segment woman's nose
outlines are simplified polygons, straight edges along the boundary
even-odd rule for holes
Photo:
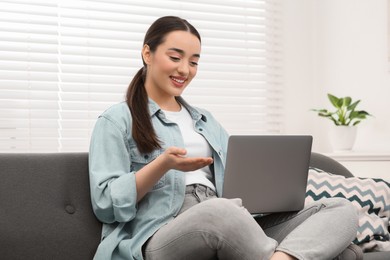
[[[178,73],[183,76],[187,76],[189,73],[189,64],[185,62],[180,62],[180,63],[177,70],[178,70]]]

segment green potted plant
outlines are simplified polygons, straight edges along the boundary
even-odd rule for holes
[[[330,140],[335,151],[342,150],[351,150],[356,139],[357,125],[363,120],[372,115],[363,110],[357,110],[356,108],[361,100],[353,102],[351,97],[343,97],[339,98],[331,94],[328,94],[328,99],[335,109],[334,111],[330,111],[326,109],[315,109],[311,110],[318,113],[318,116],[327,118],[333,122],[335,127],[330,131]]]

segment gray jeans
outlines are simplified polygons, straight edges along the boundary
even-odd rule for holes
[[[268,260],[275,251],[283,251],[299,259],[318,260],[322,259],[326,260],[333,259],[349,245],[356,235],[357,223],[358,223],[356,211],[348,201],[343,199],[329,199],[306,206],[302,211],[291,213],[273,214],[255,219],[241,204],[241,199],[232,200],[217,198],[215,193],[210,189],[200,185],[192,185],[187,187],[185,200],[178,216],[173,220],[158,230],[148,241],[144,246],[145,260],[154,260],[177,259],[183,260],[202,259],[226,259],[230,260],[261,259]]]

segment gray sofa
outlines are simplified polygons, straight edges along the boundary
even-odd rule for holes
[[[91,207],[88,174],[88,153],[10,154],[2,153],[0,157],[0,258],[8,260],[29,259],[50,260],[54,259],[59,260],[80,259],[84,260],[92,258],[100,240],[101,224],[95,217]],[[313,152],[311,162],[312,166],[331,172],[348,176],[353,176],[350,172],[335,161],[325,156]],[[390,252],[382,253],[366,253],[363,259],[390,259]]]

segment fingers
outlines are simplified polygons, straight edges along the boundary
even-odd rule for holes
[[[192,171],[197,170],[209,165],[213,162],[213,159],[209,157],[183,157],[177,159],[178,164],[177,165],[177,169],[183,171]]]
[[[185,156],[187,152],[184,148],[174,147],[171,147],[167,148],[166,152],[170,154],[174,154],[180,156]]]
[[[200,169],[213,163],[213,159],[210,157],[186,157],[184,156],[188,153],[185,149],[177,147],[170,147],[166,149],[165,153],[166,161],[169,166],[170,169],[174,169],[182,171],[192,171]]]

